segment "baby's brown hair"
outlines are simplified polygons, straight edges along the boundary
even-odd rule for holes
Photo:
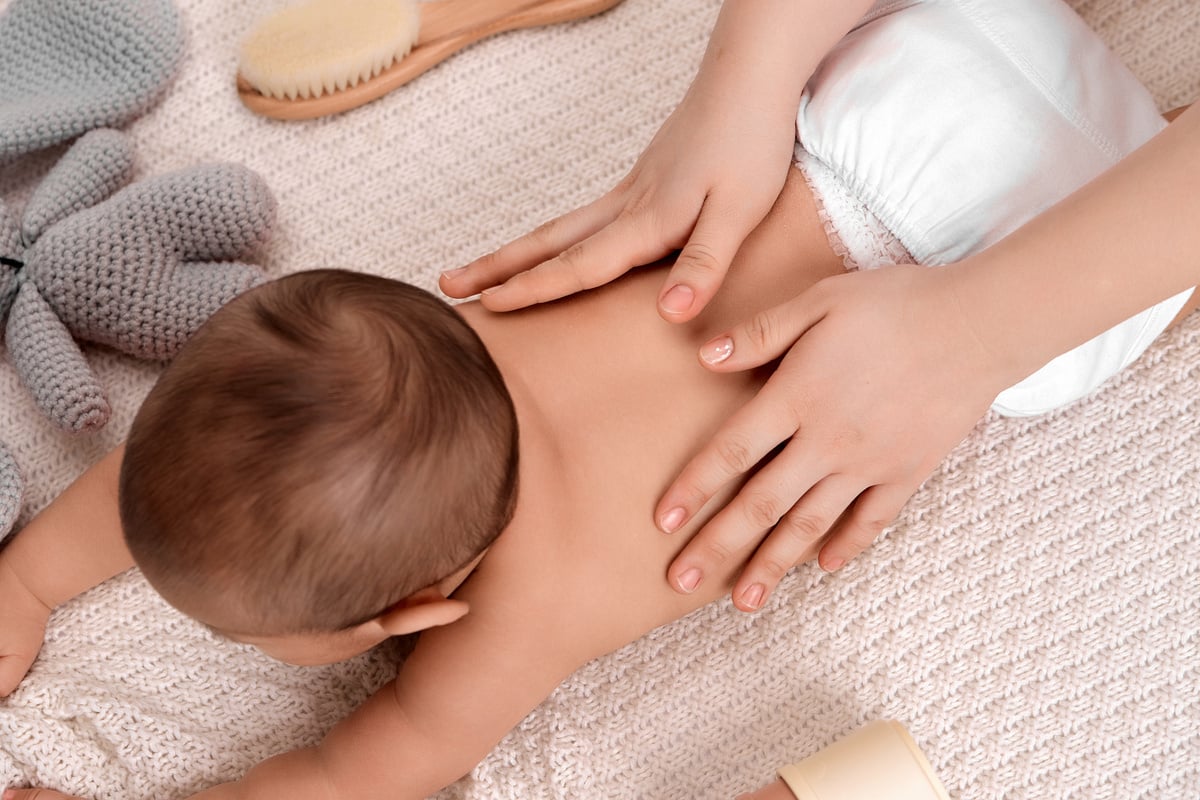
[[[490,545],[511,517],[516,498],[517,424],[513,405],[499,371],[479,337],[446,303],[415,287],[379,277],[334,269],[293,274],[253,289],[218,311],[169,364],[138,413],[129,436],[120,476],[119,505],[127,545],[145,576],[167,599],[186,608],[220,606],[221,624],[241,633],[268,635],[340,630],[376,616],[404,598],[454,573]]]

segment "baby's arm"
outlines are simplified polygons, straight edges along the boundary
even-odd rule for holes
[[[555,624],[549,580],[535,582],[526,590],[493,592],[493,571],[482,570],[455,595],[473,603],[475,610],[455,626],[427,631],[398,677],[332,730],[319,746],[282,754],[255,767],[242,780],[209,789],[195,796],[201,800],[263,799],[328,800],[335,798],[425,798],[468,772],[568,674],[593,655],[590,644],[585,652],[566,615]],[[133,565],[122,535],[116,498],[122,447],[88,470],[34,520],[0,554],[0,673],[12,690],[36,655],[50,609]],[[538,620],[536,628],[512,621]],[[28,621],[15,612],[28,606]],[[44,790],[38,798],[63,796]]]
[[[27,672],[41,646],[46,621],[53,609],[84,591],[134,565],[123,539],[117,504],[117,480],[124,447],[119,447],[85,472],[11,541],[0,554],[0,698],[11,693]]]
[[[415,800],[427,797],[466,774],[559,683],[600,649],[578,618],[578,604],[569,601],[556,608],[553,595],[562,591],[551,578],[516,587],[494,573],[474,576],[455,597],[470,602],[473,611],[453,625],[426,631],[395,682],[387,685],[332,730],[320,745],[275,756],[252,769],[243,779],[202,792],[194,800],[324,800],[376,798]]]

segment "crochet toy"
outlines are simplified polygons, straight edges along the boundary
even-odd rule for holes
[[[6,55],[0,62],[0,161],[84,134],[47,174],[19,215],[0,199],[0,322],[6,354],[39,408],[62,429],[82,433],[104,426],[110,413],[106,395],[75,340],[97,343],[140,358],[164,361],[220,306],[264,278],[257,268],[237,261],[264,243],[274,218],[274,201],[260,176],[235,164],[204,165],[132,183],[133,150],[125,134],[98,126],[124,122],[148,109],[162,94],[180,62],[184,38],[179,14],[169,0],[14,0],[0,19],[0,43]],[[20,508],[22,481],[15,459],[0,444],[0,541],[12,529]]]
[[[95,342],[144,359],[167,360],[217,308],[262,279],[258,269],[232,261],[263,243],[273,218],[274,204],[266,186],[255,173],[234,164],[206,165],[152,178],[112,193],[129,179],[133,153],[124,134],[102,129],[84,135],[38,187],[20,223],[0,205],[0,317],[7,311],[5,339],[11,361],[40,408],[59,426],[75,432],[97,429],[108,420],[108,401],[73,339]]]
[[[0,443],[0,542],[4,539],[5,535],[14,526],[20,507],[23,487],[20,478],[20,473],[15,461],[4,446]]]
[[[90,129],[120,125],[147,111],[163,94],[181,62],[185,39],[182,17],[170,0],[13,0],[0,18],[0,153],[0,162],[71,139]]]
[[[78,433],[105,425],[110,409],[105,394],[74,339],[94,342],[143,359],[169,360],[183,343],[219,307],[263,279],[258,268],[233,261],[262,245],[273,221],[275,203],[263,181],[254,172],[234,164],[205,165],[151,178],[116,191],[130,179],[133,152],[125,135],[108,129],[85,134],[50,172],[33,195],[20,220],[0,202],[0,319],[6,318],[4,339],[10,361],[42,411],[61,428]]]

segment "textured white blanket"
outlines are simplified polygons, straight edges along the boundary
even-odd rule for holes
[[[1097,396],[1050,417],[1026,422],[986,418],[910,502],[901,520],[876,546],[835,577],[797,569],[764,612],[751,618],[717,603],[583,668],[525,720],[472,774],[443,793],[441,798],[721,798],[768,779],[776,765],[810,753],[870,718],[904,719],[956,798],[1198,798],[1200,788],[1200,318],[1191,318]],[[294,125],[261,120],[242,110],[233,92],[234,43],[273,2],[182,0],[192,34],[184,71],[163,105],[132,126],[143,176],[211,159],[240,161],[264,174],[281,201],[280,231],[263,257],[273,274],[309,267],[344,265],[433,287],[436,274],[604,191],[622,175],[685,90],[720,4],[715,0],[629,0],[610,13],[581,23],[511,34],[477,45],[380,103],[335,119]],[[42,784],[97,798],[173,798],[238,774],[272,752],[310,743],[394,672],[396,649],[388,647],[348,664],[314,670],[281,667],[248,648],[217,640],[161,603],[137,574],[126,574],[56,612],[42,656],[18,693],[0,704],[0,785]],[[114,422],[93,439],[70,439],[41,420],[6,363],[0,364],[0,434],[28,473],[26,519],[123,435],[157,368],[94,349],[89,354],[115,400]],[[1074,0],[1074,4],[1151,88],[1165,109],[1200,96],[1200,9],[1193,0]],[[0,168],[0,196],[21,201],[59,151]]]

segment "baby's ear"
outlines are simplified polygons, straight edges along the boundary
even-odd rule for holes
[[[445,598],[436,588],[430,587],[415,593],[381,615],[376,621],[390,636],[399,636],[418,632],[429,628],[447,625],[460,619],[468,613],[469,607],[467,602]]]

